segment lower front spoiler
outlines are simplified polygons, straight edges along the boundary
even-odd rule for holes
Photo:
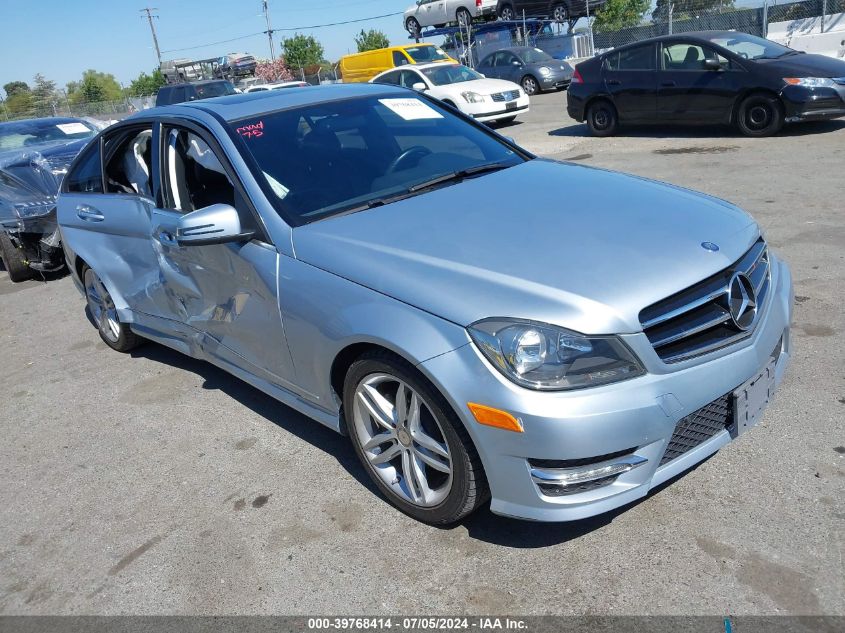
[[[477,114],[470,115],[476,120],[480,122],[489,122],[507,118],[521,114],[526,114],[529,110],[529,106],[525,106],[520,108],[516,108],[511,110],[503,110],[491,113]]]
[[[835,108],[833,109],[826,109],[799,111],[786,117],[785,120],[788,123],[798,122],[817,121],[830,120],[845,117],[845,108]]]

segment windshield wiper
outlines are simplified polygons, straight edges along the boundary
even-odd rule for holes
[[[441,175],[414,185],[408,188],[408,193],[415,193],[424,189],[449,182],[459,181],[469,177],[476,176],[485,173],[501,170],[511,166],[509,163],[488,163]]]

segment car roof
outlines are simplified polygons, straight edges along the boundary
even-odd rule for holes
[[[658,36],[641,40],[622,46],[617,47],[611,50],[619,50],[631,48],[640,45],[669,40],[694,40],[709,41],[713,38],[723,37],[729,38],[747,34],[733,31],[707,30],[703,31],[691,31]]]
[[[173,84],[169,84],[161,87],[164,88],[175,88],[181,86],[195,86],[213,84],[224,82],[229,82],[225,79],[210,79],[208,80],[202,80],[189,82],[185,82]]]
[[[270,90],[217,97],[167,106],[169,113],[188,108],[214,113],[229,121],[287,108],[305,106],[358,97],[394,94],[401,89],[394,86],[379,84],[357,83],[355,84],[335,84],[316,86],[296,87],[278,91]]]

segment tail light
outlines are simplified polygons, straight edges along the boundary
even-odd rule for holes
[[[573,74],[571,81],[571,83],[577,84],[581,84],[585,82],[584,81],[578,69],[576,68]]]
[[[476,0],[476,8],[479,9],[482,7],[482,0]]]

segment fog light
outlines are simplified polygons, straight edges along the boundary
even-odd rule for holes
[[[620,475],[633,469],[647,462],[647,459],[636,455],[616,459],[605,462],[595,463],[579,467],[560,469],[531,467],[531,473],[532,479],[539,484],[555,485],[564,487]]]

